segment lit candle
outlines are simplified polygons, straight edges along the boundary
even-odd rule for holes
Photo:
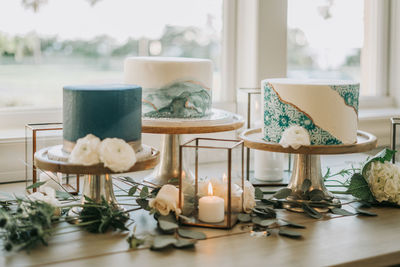
[[[216,223],[220,222],[224,220],[224,199],[220,197],[216,196],[213,195],[213,190],[211,182],[209,182],[208,187],[208,196],[205,196],[199,199],[199,220],[209,223]]]

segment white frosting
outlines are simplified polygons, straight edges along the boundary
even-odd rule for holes
[[[128,84],[134,84],[142,86],[143,89],[149,88],[156,89],[177,81],[195,81],[200,83],[207,88],[212,89],[212,62],[206,59],[184,58],[162,57],[130,57],[125,60],[124,67],[124,81]]]
[[[358,84],[353,82],[345,81],[319,80],[304,80],[282,79],[269,79],[263,81],[261,84],[270,83],[282,101],[294,106],[311,118],[314,124],[326,131],[341,141],[345,144],[351,144],[357,142],[357,130],[358,116],[355,108],[346,104],[342,96],[330,87],[334,85],[341,85]]]

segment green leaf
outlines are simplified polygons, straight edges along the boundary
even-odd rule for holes
[[[310,189],[311,185],[312,184],[310,179],[305,179],[302,184],[301,188],[304,193],[306,192]]]
[[[37,182],[25,188],[28,189],[32,189],[37,188],[45,184],[47,181],[40,181],[42,182]]]
[[[176,248],[181,249],[192,248],[196,244],[197,240],[193,239],[182,239],[178,238],[174,244],[173,242],[173,246]]]
[[[169,235],[159,235],[154,238],[153,243],[151,247],[152,250],[161,250],[166,248],[176,243],[177,241],[178,240],[174,237]]]
[[[124,178],[129,182],[135,184],[136,182],[130,177],[126,176],[122,177]]]
[[[325,195],[323,191],[318,189],[315,189],[309,192],[309,196],[311,201],[322,201],[324,199]]]
[[[349,186],[346,192],[352,195],[357,198],[361,199],[362,201],[369,202],[374,202],[375,200],[367,182],[364,177],[364,176],[358,173],[355,173],[351,178]]]
[[[276,217],[276,213],[273,209],[265,208],[263,210],[255,209],[257,208],[253,209],[253,212],[259,216],[265,218],[274,218]]]
[[[194,218],[191,218],[180,214],[180,215],[177,216],[187,222],[192,223],[196,222],[195,221]]]
[[[73,196],[69,193],[64,191],[56,191],[56,197],[59,198],[60,198],[64,200],[71,198]]]
[[[132,186],[129,191],[128,194],[130,196],[134,195],[136,193],[138,186],[136,185],[134,186]]]
[[[263,195],[264,195],[262,190],[260,188],[256,187],[255,190],[255,199],[263,199]]]
[[[302,207],[305,213],[309,216],[313,218],[318,219],[322,218],[322,214],[317,211],[316,210],[305,203],[304,204],[303,202]]]
[[[358,208],[356,209],[357,215],[370,216],[378,216],[377,214],[369,211],[364,210],[366,209],[360,209]]]
[[[202,232],[195,231],[191,230],[183,229],[178,229],[178,232],[179,236],[187,238],[199,240],[203,240],[207,238],[205,234]]]
[[[173,178],[169,179],[167,183],[170,184],[177,185],[179,183],[179,179],[177,178]]]
[[[290,188],[283,188],[279,190],[272,196],[277,199],[282,199],[286,198],[291,195],[292,191]]]
[[[144,244],[145,240],[143,239],[136,238],[134,235],[130,235],[127,239],[128,244],[131,249],[135,249],[141,245]]]
[[[259,217],[253,217],[252,220],[253,223],[260,226],[265,227],[269,227],[277,223],[277,220],[275,219],[263,219]]]
[[[279,235],[292,238],[300,238],[302,237],[301,233],[296,232],[291,230],[284,229],[280,229],[279,231]]]
[[[178,228],[179,226],[173,214],[170,213],[169,215],[165,216],[162,215],[158,217],[158,224],[160,229],[166,232],[169,232],[174,230]]]
[[[363,168],[362,169],[362,173],[365,178],[365,176],[366,172],[372,162],[378,161],[382,163],[383,163],[386,161],[391,161],[396,152],[397,151],[385,148],[370,159],[365,163]]]
[[[299,228],[303,229],[307,227],[306,226],[302,225],[286,220],[281,219],[281,221],[282,221],[286,224],[283,226],[286,226],[294,228]]]
[[[145,210],[149,211],[150,209],[149,205],[149,201],[147,199],[143,199],[137,198],[136,201],[139,206]]]
[[[140,198],[143,199],[147,198],[149,194],[149,190],[148,187],[144,186],[141,191],[140,194]]]
[[[241,222],[246,223],[251,221],[251,217],[250,214],[245,213],[241,213],[239,214],[238,215],[238,220]]]
[[[355,214],[351,212],[344,209],[338,208],[331,208],[330,210],[333,214],[347,216],[355,215]]]

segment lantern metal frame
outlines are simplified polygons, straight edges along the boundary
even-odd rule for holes
[[[397,129],[396,129],[399,124],[400,126],[400,118],[392,117],[391,120],[391,148],[392,150],[396,150],[396,135]],[[395,159],[396,154],[394,154],[392,160],[393,165],[396,161],[396,157]]]
[[[180,219],[181,223],[185,225],[203,227],[225,229],[230,229],[239,221],[232,210],[232,151],[240,146],[241,170],[241,187],[244,191],[244,144],[243,140],[229,139],[201,138],[194,138],[179,146],[179,164],[180,168],[179,187],[179,208],[183,211],[183,180],[185,175],[183,168],[183,156],[184,158],[183,149],[186,148],[191,148],[195,149],[195,159],[194,182],[194,199],[195,215],[189,217],[194,220],[188,220]],[[209,223],[198,220],[198,206],[199,172],[199,149],[211,149],[227,150],[227,209],[225,213],[224,221],[220,223]],[[230,146],[204,146],[198,144],[202,140],[206,141],[225,142],[235,143]],[[243,211],[243,193],[242,191],[241,206],[240,210]],[[193,146],[192,143],[196,143]]]
[[[52,122],[50,123],[29,123],[25,125],[25,182],[27,187],[29,181],[28,174],[28,143],[29,139],[28,135],[28,131],[32,131],[32,153],[31,157],[32,161],[32,182],[34,185],[37,181],[37,169],[34,163],[34,156],[37,151],[37,140],[38,132],[52,131],[63,130],[63,123]],[[80,184],[79,174],[75,174],[76,181],[76,185],[75,187],[71,185],[70,180],[72,178],[70,174],[66,174],[66,183],[62,185],[71,194],[75,195],[79,194],[80,188]],[[32,188],[33,192],[37,192],[37,188]]]
[[[270,181],[272,182],[264,181],[258,181],[255,177],[251,178],[250,175],[251,148],[246,147],[246,180],[250,181],[253,185],[257,187],[274,186],[287,186],[290,180],[291,175],[292,171],[292,154],[288,153],[288,165],[286,170],[282,174],[282,181]],[[247,113],[245,117],[247,118],[247,129],[251,129],[252,118],[251,113],[252,115],[252,102],[251,100],[253,95],[261,95],[261,88],[239,88],[238,90],[243,93],[247,93],[247,105],[246,110]]]

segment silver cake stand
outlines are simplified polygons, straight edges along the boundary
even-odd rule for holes
[[[65,157],[67,156],[62,149],[62,145],[48,147],[37,151],[34,156],[34,164],[37,169],[68,174],[85,174],[84,181],[84,185],[82,194],[99,203],[104,198],[107,202],[117,206],[117,202],[114,193],[111,175],[119,173],[104,167],[103,163],[87,166],[68,163]],[[126,171],[123,172],[125,173],[141,171],[154,168],[159,162],[159,151],[151,147],[142,144],[143,150],[141,151],[147,151],[146,153],[140,152],[136,154],[137,160],[136,164]]]
[[[241,128],[244,124],[244,119],[240,116],[236,114],[221,110],[213,109],[212,113],[209,117],[198,119],[150,119],[144,118],[142,121],[142,133],[162,134],[161,141],[160,163],[149,177],[145,178],[144,181],[150,184],[158,186],[166,184],[172,179],[178,179],[180,175],[179,168],[179,147],[181,143],[181,134],[200,134],[222,132],[235,130]]]
[[[291,189],[293,193],[286,199],[296,201],[303,201],[297,197],[303,193],[302,186],[305,179],[310,179],[311,183],[310,190],[317,189],[321,190],[323,192],[326,199],[331,199],[331,203],[340,203],[327,189],[324,184],[321,169],[320,155],[339,154],[356,153],[365,152],[376,148],[377,144],[377,138],[373,135],[363,131],[357,131],[357,142],[349,145],[324,145],[302,146],[298,149],[294,149],[290,147],[286,148],[282,147],[280,144],[267,142],[262,139],[262,130],[260,129],[250,129],[243,132],[240,137],[244,140],[244,145],[249,148],[254,149],[274,152],[291,153],[295,155],[294,165],[291,179],[287,187]],[[285,208],[296,211],[304,211],[297,205],[286,204]]]

